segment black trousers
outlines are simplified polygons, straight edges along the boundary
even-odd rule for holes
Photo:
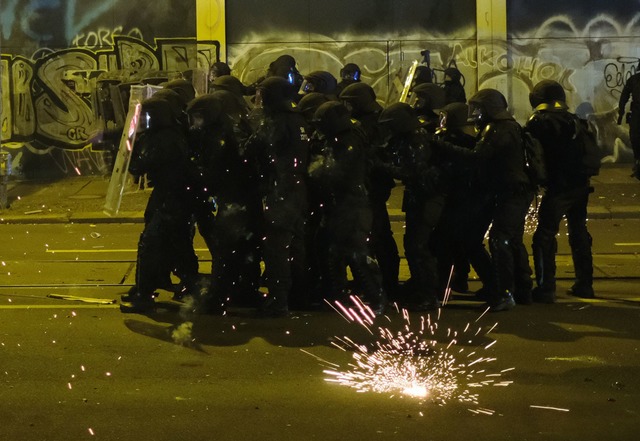
[[[522,292],[530,291],[533,283],[531,279],[532,271],[529,265],[528,254],[523,239],[526,216],[533,197],[533,192],[522,190],[520,191],[499,193],[495,197],[493,212],[493,221],[489,231],[489,245],[493,269],[495,290],[491,293],[490,303],[498,301],[508,293],[515,294]]]
[[[187,211],[182,215],[175,213],[169,213],[160,209],[148,213],[148,220],[140,237],[138,244],[136,275],[136,282],[139,293],[145,296],[150,296],[157,288],[165,286],[167,278],[172,271],[188,289],[196,282],[198,275],[198,261],[192,243],[190,215]]]
[[[587,229],[587,210],[588,200],[591,188],[586,186],[560,191],[549,191],[543,196],[538,213],[538,225],[533,237],[532,247],[534,262],[536,284],[544,291],[555,291],[556,273],[555,255],[557,251],[557,242],[556,238],[562,218],[566,216],[567,222],[569,239],[575,271],[576,285],[583,287],[591,287],[593,279],[592,244],[592,239]]]

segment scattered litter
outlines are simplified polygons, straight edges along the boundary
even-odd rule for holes
[[[42,213],[43,210],[39,209],[40,210],[33,210],[24,212],[25,215],[35,214]]]
[[[115,304],[117,300],[113,299],[101,299],[86,297],[81,297],[69,295],[53,294],[48,294],[47,297],[55,299],[79,301],[80,302],[98,304]]]
[[[96,239],[101,237],[101,234],[97,232],[91,232],[90,235],[92,238]]]
[[[546,406],[530,405],[531,408],[543,409],[550,410],[565,412],[569,412],[570,411],[569,409],[561,408]]]

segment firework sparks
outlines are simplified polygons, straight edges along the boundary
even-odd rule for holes
[[[525,218],[525,234],[532,235],[535,231],[537,227],[538,221],[538,212],[541,201],[542,195],[540,194],[536,194],[530,206]]]
[[[442,405],[451,400],[478,405],[478,393],[470,391],[487,386],[509,386],[512,381],[501,381],[502,374],[512,371],[513,367],[492,373],[485,367],[497,359],[478,354],[494,346],[495,341],[484,345],[462,347],[456,344],[461,341],[471,344],[473,339],[487,335],[497,324],[485,331],[468,323],[462,331],[451,329],[438,328],[439,311],[435,320],[429,315],[421,317],[417,325],[412,327],[407,310],[395,308],[404,317],[401,331],[394,331],[385,327],[377,327],[377,341],[372,345],[360,344],[347,337],[335,337],[334,346],[340,349],[353,351],[353,360],[346,368],[320,359],[328,368],[323,371],[327,376],[324,381],[350,387],[360,392],[376,392],[415,398],[421,401],[427,400]],[[359,324],[374,336],[374,314],[357,296],[351,296],[352,307],[336,302],[332,306],[346,321]],[[492,415],[494,411],[478,407],[470,410],[474,413]]]

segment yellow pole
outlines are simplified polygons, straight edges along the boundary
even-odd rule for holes
[[[507,21],[506,0],[477,0],[477,32],[478,88],[482,87],[482,82],[483,78],[493,77],[498,71],[504,73],[508,70],[507,37]],[[506,80],[506,76],[500,76],[505,84],[500,84],[498,88],[506,91],[507,85]]]
[[[196,0],[197,39],[199,42],[210,41],[217,41],[220,45],[220,61],[226,61],[226,32],[225,9],[225,0]]]

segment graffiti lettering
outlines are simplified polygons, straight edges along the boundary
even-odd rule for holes
[[[119,35],[125,35],[142,40],[143,40],[142,32],[137,28],[130,29],[126,34],[122,34],[123,28],[119,26],[113,29],[101,28],[95,31],[91,31],[86,33],[79,33],[73,38],[71,46],[76,47],[80,47],[93,50],[107,48],[112,48],[114,45],[114,36]]]
[[[628,57],[619,57],[616,61],[616,63],[609,63],[605,66],[604,75],[606,86],[610,89],[617,89],[621,90],[628,78],[636,73],[639,65],[640,59]]]
[[[90,138],[89,137],[86,132],[84,127],[76,127],[74,128],[70,128],[67,132],[67,138],[76,141],[86,141]]]
[[[142,79],[147,71],[156,76],[163,66],[166,71],[175,72],[196,68],[198,42],[194,39],[173,39],[157,40],[158,48],[153,48],[137,38],[118,35],[113,31],[108,38],[103,34],[101,45],[113,38],[114,47],[109,51],[102,50],[96,51],[85,48],[73,48],[56,51],[40,51],[36,60],[2,54],[2,100],[0,107],[3,142],[27,142],[34,140],[43,145],[53,145],[69,149],[80,148],[101,137],[107,123],[100,118],[101,112],[97,91],[101,77],[107,70],[124,72],[115,82],[132,77]],[[213,60],[218,59],[215,42],[204,42],[204,48],[213,54]]]

